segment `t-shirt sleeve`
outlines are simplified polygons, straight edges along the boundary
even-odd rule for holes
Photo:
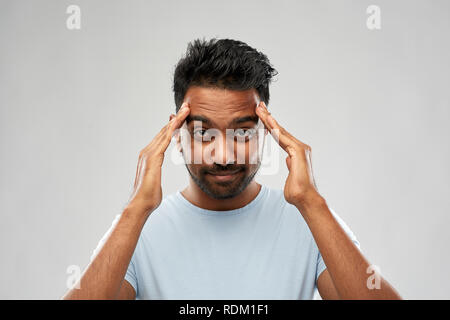
[[[347,225],[336,213],[333,209],[329,207],[330,210],[333,215],[343,229],[352,241],[361,252],[360,244],[356,237],[349,227]],[[320,252],[319,250],[318,255],[317,261],[316,276],[316,282],[321,273],[327,268]]]
[[[138,293],[138,289],[136,273],[134,262],[133,260],[134,256],[133,254],[133,257],[130,262],[127,270],[124,279],[129,282],[134,289],[137,297]]]

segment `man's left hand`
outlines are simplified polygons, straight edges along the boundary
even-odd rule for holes
[[[317,189],[313,175],[311,157],[311,147],[295,138],[281,126],[278,123],[267,109],[263,101],[256,108],[256,113],[278,143],[288,154],[286,162],[289,172],[284,189],[284,194],[286,201],[298,207],[304,207],[309,205],[314,201],[322,199]]]

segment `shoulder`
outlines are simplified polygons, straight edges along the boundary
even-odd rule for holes
[[[164,196],[160,204],[149,216],[145,225],[145,226],[149,225],[149,222],[154,223],[160,223],[169,218],[175,213],[180,211],[180,204],[176,193],[173,193],[166,196]]]
[[[274,214],[280,215],[283,219],[287,219],[287,220],[292,223],[305,228],[306,224],[301,214],[297,208],[293,205],[287,202],[284,196],[284,190],[275,188],[267,187],[265,187],[267,193],[264,202],[263,207],[269,209]]]
[[[283,190],[269,187],[270,186],[263,185],[261,191],[261,192],[265,192],[264,193],[262,201],[264,206],[275,207],[279,210],[282,209],[288,204],[285,199],[284,196]]]

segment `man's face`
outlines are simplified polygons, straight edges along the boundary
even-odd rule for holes
[[[216,199],[232,198],[242,192],[252,180],[260,166],[262,150],[264,143],[264,128],[255,112],[255,108],[259,103],[259,97],[255,89],[243,91],[228,90],[215,88],[208,88],[193,86],[188,89],[184,101],[189,102],[190,112],[180,131],[179,144],[188,170],[194,182],[209,196]]]

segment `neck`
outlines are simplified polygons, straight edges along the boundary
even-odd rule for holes
[[[244,207],[246,205],[256,198],[261,189],[261,185],[254,180],[239,194],[233,198],[223,199],[216,199],[211,197],[198,187],[198,186],[190,177],[189,184],[181,193],[187,200],[198,207],[209,210],[220,211],[232,210]]]

